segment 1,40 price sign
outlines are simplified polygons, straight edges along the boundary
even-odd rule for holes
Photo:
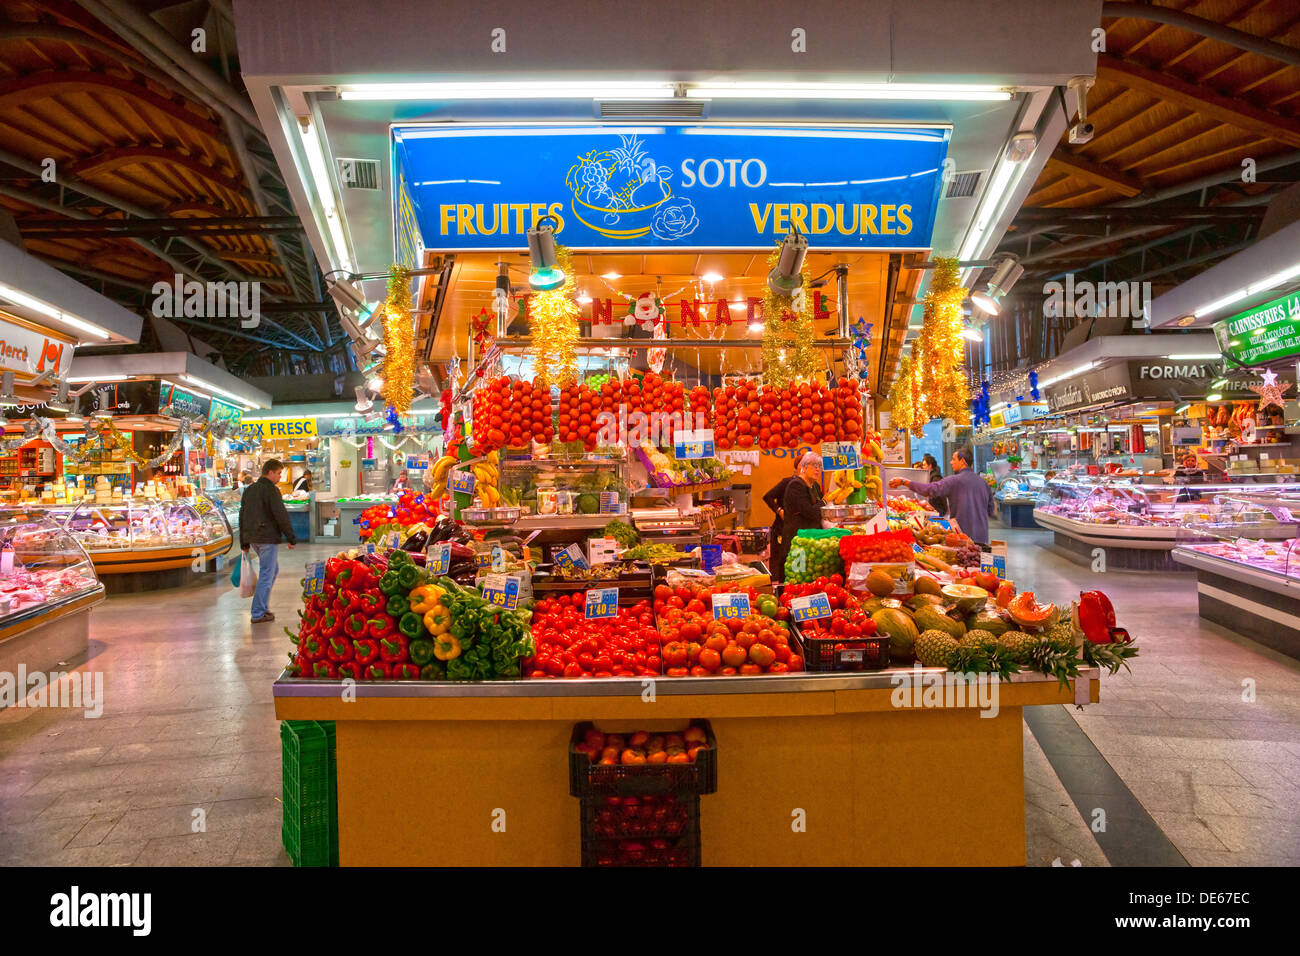
[[[585,616],[590,619],[599,618],[612,618],[617,616],[618,610],[619,588],[605,588],[603,589],[588,589],[586,599]]]
[[[713,615],[715,619],[736,619],[747,618],[750,614],[749,595],[741,593],[724,593],[712,595],[712,603]]]
[[[797,622],[831,617],[832,612],[827,594],[823,592],[793,598],[791,602],[791,619]]]

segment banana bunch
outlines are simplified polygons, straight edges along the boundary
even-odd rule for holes
[[[471,469],[475,477],[475,489],[484,507],[489,508],[498,507],[504,502],[499,487],[500,476],[497,460],[497,452],[493,451],[483,462],[472,464]]]
[[[451,467],[459,461],[453,453],[443,456],[436,461],[431,470],[428,481],[430,486],[435,489],[446,489],[447,480]]]
[[[864,482],[858,481],[852,471],[837,471],[831,473],[831,490],[826,494],[825,499],[828,503],[835,504],[845,503],[855,490],[864,486]]]

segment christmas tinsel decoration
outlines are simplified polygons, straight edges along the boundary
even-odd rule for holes
[[[761,306],[764,328],[762,344],[763,382],[780,387],[793,383],[810,381],[818,370],[814,327],[811,312],[813,292],[810,286],[810,275],[805,264],[802,279],[802,296],[777,294],[770,287],[766,289]],[[774,269],[779,261],[781,244],[777,243],[768,258],[768,270]],[[803,302],[794,302],[795,297],[801,298]]]
[[[893,427],[903,430],[913,430],[916,420],[913,398],[914,383],[911,364],[912,360],[910,352],[901,357],[898,373],[890,389],[888,398],[891,407],[890,420]]]
[[[914,408],[913,413],[921,424],[934,418],[951,418],[959,426],[969,425],[968,384],[963,366],[965,350],[961,334],[963,321],[961,307],[967,291],[958,284],[957,258],[936,258],[934,274],[924,300],[923,324],[914,348],[914,367],[919,375],[920,404]]]
[[[394,264],[390,270],[386,299],[381,307],[383,311],[382,322],[385,357],[383,371],[383,394],[386,404],[403,413],[408,411],[412,402],[414,386],[414,334],[411,318],[411,274],[409,269]]]
[[[564,284],[558,289],[534,293],[529,300],[527,315],[532,339],[531,355],[534,361],[535,381],[548,385],[567,385],[576,382],[578,371],[575,344],[579,336],[579,324],[580,310],[574,298],[575,288],[571,258],[567,247],[556,244],[557,265],[565,274]]]

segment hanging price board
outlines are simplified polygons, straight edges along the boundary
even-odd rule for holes
[[[485,578],[483,588],[483,596],[489,603],[511,609],[516,608],[518,604],[520,581],[517,576],[511,575],[491,574]]]
[[[471,472],[465,472],[453,470],[450,474],[448,488],[453,493],[460,493],[473,494],[475,489],[475,475]]]
[[[821,447],[823,463],[823,471],[832,471],[855,470],[861,467],[859,444],[854,442],[838,441],[834,442],[823,442]]]
[[[444,542],[433,546],[428,552],[427,565],[431,573],[435,575],[443,575],[448,572],[451,556],[451,542]]]
[[[743,593],[725,593],[712,595],[712,603],[713,615],[715,619],[736,619],[747,618],[750,614],[750,605],[748,595]]]
[[[568,570],[572,569],[587,570],[590,566],[580,547],[576,543],[570,545],[561,551],[555,552],[554,557],[557,568]]]
[[[587,591],[585,613],[586,618],[612,618],[617,616],[618,610],[619,588],[605,588],[603,589],[591,589]]]
[[[307,563],[305,579],[304,596],[309,598],[313,596],[323,594],[325,577],[325,562],[321,561]]]
[[[674,433],[674,449],[675,457],[680,460],[711,458],[715,456],[714,432],[711,428],[692,431],[678,431]]]
[[[790,607],[792,621],[799,622],[831,617],[832,612],[827,594],[823,592],[793,598]]]

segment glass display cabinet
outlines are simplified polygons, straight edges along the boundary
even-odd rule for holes
[[[73,536],[45,511],[40,509],[6,508],[0,512],[0,640],[9,638],[16,626],[26,622],[35,623],[40,617],[94,595],[102,597],[103,589],[92,561]]]
[[[107,505],[86,503],[67,509],[65,528],[93,557],[99,553],[184,548],[209,545],[233,534],[221,506],[204,492],[195,498],[164,501],[138,499],[119,505]]]

